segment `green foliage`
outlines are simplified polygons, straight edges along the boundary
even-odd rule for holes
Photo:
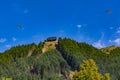
[[[68,66],[66,61],[64,60],[59,52],[55,50],[52,50],[50,51],[40,55],[40,57],[38,59],[34,56],[29,57],[25,57],[17,59],[16,61],[6,66],[0,66],[0,76],[10,77],[14,79],[12,80],[42,80],[40,79],[47,80],[63,80],[64,76],[65,75],[61,74],[61,70],[64,69],[67,73],[69,70],[69,66]],[[61,67],[60,64],[63,63],[65,64],[65,67]],[[59,75],[60,73],[62,76],[61,78]]]
[[[43,80],[63,80],[63,78],[67,78],[66,75],[68,75],[69,70],[76,70],[80,70],[79,66],[82,62],[83,60],[92,58],[93,59],[94,59],[99,69],[99,72],[102,74],[106,72],[109,72],[111,77],[111,80],[119,80],[120,78],[120,47],[118,47],[112,50],[110,50],[109,54],[107,54],[98,49],[93,47],[93,46],[86,43],[79,43],[73,40],[67,38],[61,39],[63,38],[59,38],[58,41],[57,50],[51,50],[44,53],[42,53],[42,49],[45,43],[41,42],[37,45],[33,43],[32,44],[17,46],[14,47],[9,50],[5,51],[4,53],[0,53],[0,77],[4,76],[5,77],[9,77],[14,79],[12,80],[41,80],[43,77]],[[31,52],[33,53],[29,56],[28,57],[29,52]],[[71,68],[69,69],[69,66]],[[106,75],[107,77],[107,74]]]
[[[116,57],[120,56],[120,47],[118,47],[114,49],[110,52],[111,57]]]
[[[30,50],[31,52],[32,50],[32,55],[30,56],[36,56],[34,55],[41,54],[42,53],[42,49],[43,45],[42,43],[39,43],[38,47],[36,44],[32,43],[32,44],[17,46],[13,47],[9,50],[5,51],[5,52],[0,54],[0,63],[1,65],[5,65],[6,63],[9,64],[11,63],[9,62],[14,62],[18,59],[20,58],[27,57]]]
[[[104,59],[102,60],[106,59],[107,56],[108,58],[108,55],[99,50],[100,49],[95,48],[91,45],[89,45],[85,43],[79,43],[73,40],[65,38],[63,39],[60,38],[58,41],[58,49],[66,60],[67,60],[68,63],[72,68],[74,70],[78,69],[79,71],[79,65],[82,61],[83,59],[87,59],[92,58],[96,60],[99,60]]]
[[[78,43],[79,47],[80,52],[81,51],[83,55],[89,58],[97,59],[97,60],[102,58],[103,59],[109,56],[98,49],[94,47],[93,46],[86,43]]]
[[[42,53],[42,49],[44,45],[43,42],[40,42],[36,48],[35,46],[35,50],[34,48],[32,56],[37,56]]]
[[[2,77],[1,80],[12,80],[12,78],[8,78]]]
[[[120,79],[120,49],[119,47],[111,51],[110,54],[103,53],[102,51],[96,48],[91,45],[84,43],[79,43],[73,40],[65,38],[64,39],[60,38],[59,38],[58,42],[58,46],[57,48],[61,53],[64,58],[68,63],[72,70],[77,70],[75,69],[79,70],[79,64],[83,63],[82,62],[82,60],[91,58],[95,60],[96,63],[99,68],[100,73],[102,73],[109,72],[111,75],[111,80],[115,80]]]
[[[64,58],[68,63],[71,67],[71,69],[76,70],[74,69],[79,69],[79,65],[82,61],[84,58],[85,60],[85,58],[79,49],[78,43],[73,40],[65,38],[63,39],[59,38],[58,43],[57,49],[59,50]]]
[[[96,64],[93,59],[88,59],[90,60],[84,60],[82,64],[80,66],[80,71],[75,71],[75,75],[73,76],[73,80],[110,80],[110,76],[109,73],[107,73],[103,75],[99,73],[98,72],[98,66],[97,68]]]

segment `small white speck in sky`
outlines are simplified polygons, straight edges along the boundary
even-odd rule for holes
[[[0,41],[0,43],[3,43],[7,41],[7,39],[5,38],[1,38]]]
[[[77,25],[77,28],[81,28],[83,26],[81,25]]]

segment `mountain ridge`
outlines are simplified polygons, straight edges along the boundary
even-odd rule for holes
[[[72,71],[76,70],[80,70],[79,66],[82,62],[83,60],[90,59],[94,59],[97,65],[100,69],[101,74],[102,73],[109,72],[111,76],[111,80],[115,80],[120,78],[119,69],[120,66],[117,64],[120,64],[119,62],[120,58],[120,48],[118,47],[112,50],[111,50],[109,55],[100,49],[98,49],[89,44],[85,43],[81,43],[77,42],[76,41],[69,38],[58,38],[57,43],[57,45],[54,44],[54,48],[51,44],[51,41],[48,46],[45,42],[40,42],[37,46],[35,43],[13,47],[10,49],[1,54],[0,55],[0,76],[12,77],[15,80],[18,78],[20,78],[19,76],[24,77],[19,80],[26,80],[27,78],[43,80],[69,80],[69,77],[68,77]],[[46,46],[50,50],[46,50],[43,55],[42,49]],[[18,70],[20,75],[15,75],[15,73],[19,73],[15,71]],[[31,50],[32,50],[32,54],[31,52],[29,56],[28,55]],[[1,68],[4,67],[4,69]],[[22,75],[24,74],[25,76]],[[51,76],[46,76],[49,75]],[[28,68],[29,67],[31,68]],[[33,77],[30,77],[31,76]]]

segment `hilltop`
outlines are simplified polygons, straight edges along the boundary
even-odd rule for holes
[[[58,41],[56,37],[51,37],[47,38],[44,42],[44,45],[42,50],[42,54],[43,53],[52,49],[56,49],[56,45],[58,44]]]
[[[106,52],[104,53],[110,54],[111,51],[117,48],[116,46],[112,45],[113,46],[109,46],[101,49],[101,51]]]
[[[114,47],[114,46],[101,49],[98,49],[89,44],[83,42],[83,43],[76,42],[76,41],[69,38],[58,38],[58,39],[54,37],[46,39],[44,42],[41,42],[37,45],[34,43],[26,45],[22,45],[13,47],[10,49],[0,54],[0,77],[4,76],[5,77],[9,77],[13,78],[13,80],[36,80],[67,80],[71,79],[69,77],[70,75],[71,77],[75,70],[80,70],[79,66],[82,62],[83,60],[90,59],[94,59],[101,73],[104,74],[105,72],[109,72],[111,77],[111,80],[115,80],[120,79],[120,73],[119,75],[120,69],[120,47]],[[109,50],[110,54],[106,54]]]

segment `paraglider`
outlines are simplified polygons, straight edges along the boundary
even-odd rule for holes
[[[111,10],[106,10],[105,12],[110,13],[114,12]]]
[[[16,26],[20,29],[22,29],[22,25],[20,24],[19,24]]]

